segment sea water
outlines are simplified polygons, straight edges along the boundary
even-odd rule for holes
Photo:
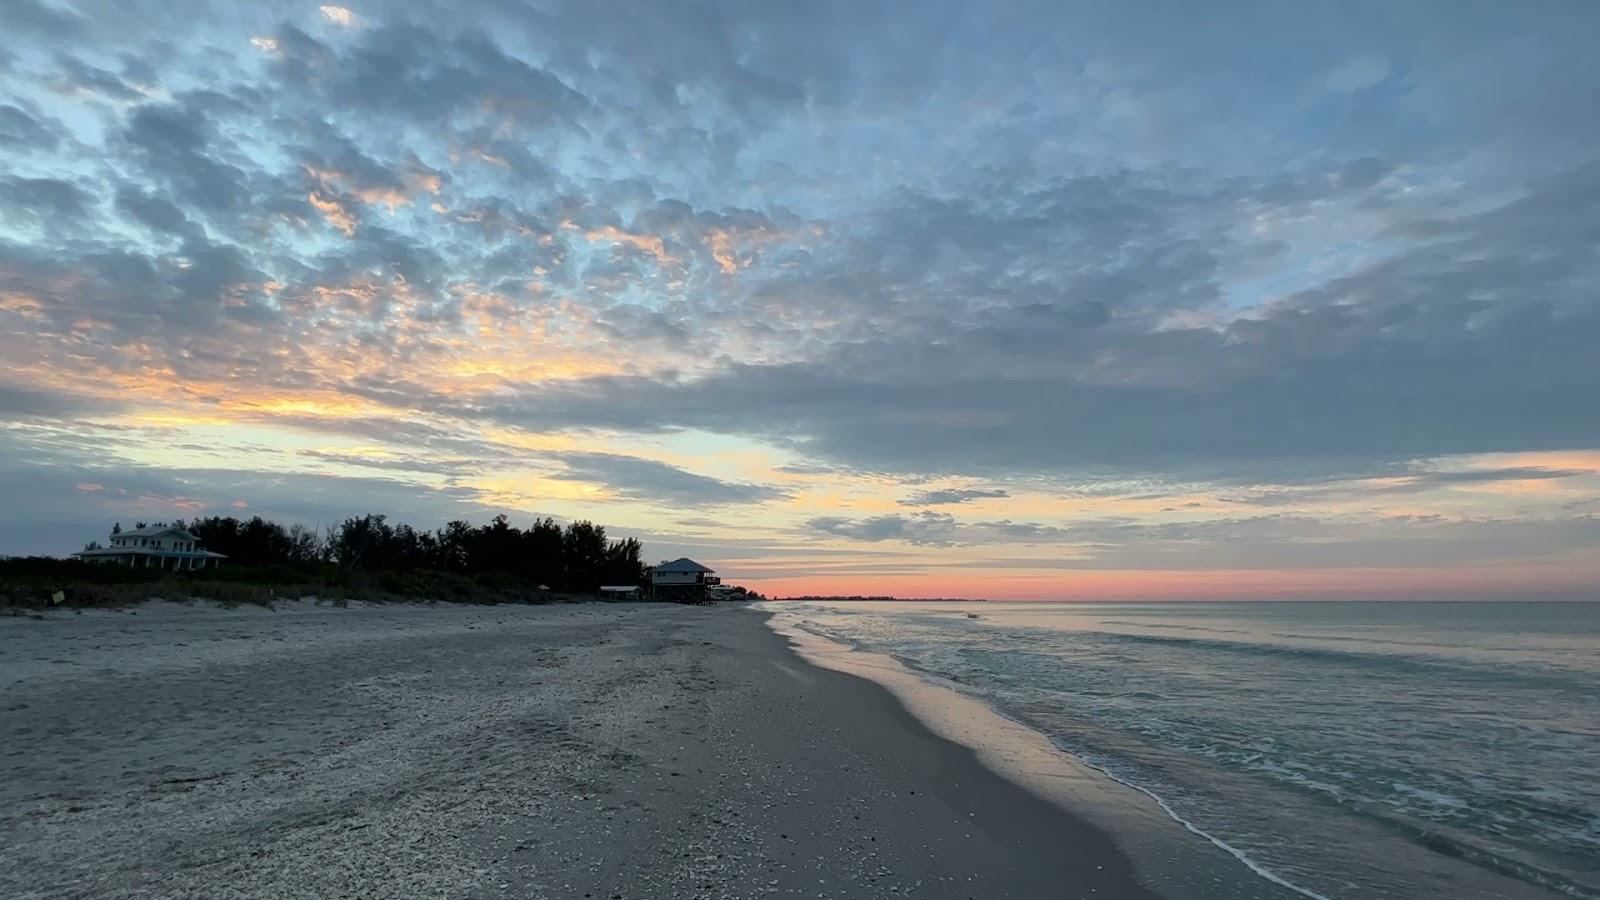
[[[1160,799],[1174,817],[1224,843],[1252,864],[1312,894],[1333,898],[1499,896],[1511,877],[1531,895],[1600,897],[1600,603],[1160,603],[1158,604],[920,603],[775,604],[794,625],[857,648],[889,654],[921,674],[971,693],[1112,777]],[[1494,873],[1498,889],[1474,892],[1472,872]]]

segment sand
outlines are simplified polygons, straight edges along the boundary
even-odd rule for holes
[[[971,749],[929,732],[891,693],[871,682],[806,663],[750,609],[621,604],[517,606],[291,604],[274,611],[155,603],[127,611],[50,612],[43,619],[0,617],[0,897],[495,897],[690,898],[1019,897],[1277,896],[1271,886],[1212,858],[1181,883],[1147,865],[1149,846],[1130,855],[1108,830],[983,765]]]

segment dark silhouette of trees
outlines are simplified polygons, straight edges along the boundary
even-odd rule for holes
[[[419,531],[406,524],[390,524],[384,515],[371,514],[348,518],[322,534],[298,525],[287,527],[255,516],[248,520],[216,516],[172,524],[192,531],[205,549],[228,555],[228,566],[287,566],[334,565],[347,570],[374,572],[413,572],[440,571],[468,575],[505,574],[560,591],[593,592],[602,584],[642,584],[644,577],[642,546],[637,539],[609,540],[603,527],[587,521],[575,521],[563,528],[550,518],[537,519],[526,530],[514,526],[504,514],[477,528],[464,521],[451,521],[436,532]]]
[[[531,527],[522,533],[521,553],[527,562],[527,574],[535,583],[553,586],[565,583],[565,564],[563,556],[563,541],[561,528],[550,518],[536,520]]]
[[[181,520],[171,523],[192,532],[206,549],[228,555],[230,564],[250,566],[315,562],[323,558],[324,550],[321,540],[312,532],[298,525],[287,528],[257,516],[245,521],[230,517],[213,517],[197,519],[186,525]]]

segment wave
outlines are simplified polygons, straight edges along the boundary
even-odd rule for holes
[[[1564,670],[1524,665],[1517,666],[1484,662],[1463,663],[1431,657],[1392,653],[1196,637],[1137,634],[1111,631],[1085,631],[1055,632],[1057,636],[1090,636],[1114,643],[1184,647],[1200,651],[1318,661],[1347,666],[1421,672],[1453,677],[1503,681],[1508,679],[1541,686],[1557,685],[1579,687]]]
[[[1353,807],[1349,812],[1384,827],[1401,837],[1435,852],[1468,862],[1498,874],[1568,896],[1585,900],[1600,898],[1594,886],[1583,884],[1564,875],[1516,858],[1505,852],[1484,847],[1467,838],[1363,807]]]
[[[1122,777],[1109,768],[1098,765],[1082,756],[1063,750],[1073,756],[1079,763],[1099,772],[1108,778],[1148,797],[1171,819],[1189,831],[1229,854],[1257,875],[1268,881],[1313,900],[1331,900],[1331,898],[1312,890],[1290,882],[1259,863],[1245,852],[1210,833],[1177,812],[1167,800],[1155,792],[1131,780]]]
[[[1247,634],[1254,633],[1247,629],[1225,628],[1187,624],[1180,624],[1164,623],[1161,627],[1177,630],[1224,634]],[[1135,627],[1151,627],[1151,623],[1146,621],[1110,620],[1100,620],[1102,625],[1117,625]]]

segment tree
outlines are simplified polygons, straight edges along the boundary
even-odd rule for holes
[[[464,572],[468,570],[468,547],[470,543],[472,528],[467,522],[460,520],[453,520],[438,532],[437,566],[447,571]]]
[[[292,564],[301,564],[314,562],[324,558],[325,554],[322,542],[318,534],[313,530],[297,523],[290,526],[286,531],[288,555],[288,562]]]
[[[335,562],[347,568],[381,567],[384,553],[393,540],[394,530],[386,524],[386,516],[369,514],[359,518],[347,518],[338,529],[331,543],[331,554]]]
[[[518,570],[524,562],[520,557],[521,532],[510,525],[507,517],[503,514],[497,516],[488,524],[471,533],[468,544],[468,566],[475,571],[500,572],[513,572]]]
[[[622,540],[610,542],[606,548],[601,584],[638,585],[643,581],[644,567],[641,559],[642,553],[642,545],[635,537]]]
[[[598,590],[606,559],[606,537],[604,529],[584,519],[569,524],[563,534],[562,551],[565,587],[569,590],[588,592]]]
[[[536,521],[522,534],[520,554],[526,564],[521,571],[535,584],[563,586],[565,582],[565,573],[563,563],[563,537],[561,527],[547,517]]]

